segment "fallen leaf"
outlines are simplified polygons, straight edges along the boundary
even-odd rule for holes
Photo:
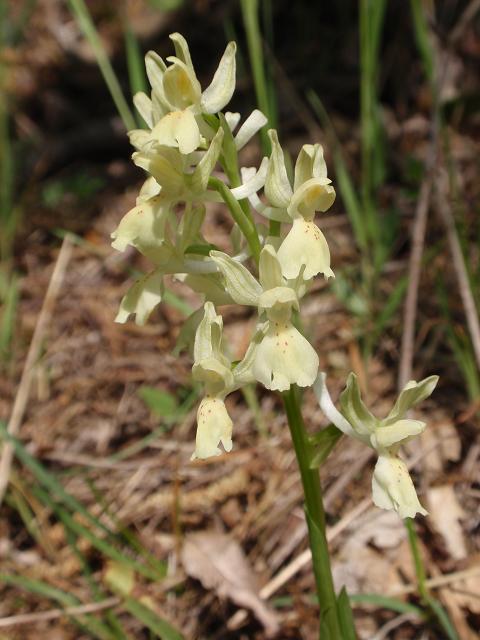
[[[374,593],[383,594],[385,590],[385,584],[397,586],[401,584],[398,572],[391,560],[386,553],[379,553],[367,545],[359,544],[355,541],[349,541],[342,549],[335,561],[332,569],[336,591],[340,591],[344,586],[349,594],[364,593]]]
[[[475,557],[469,558],[470,563],[468,568],[472,571],[472,575],[458,582],[456,582],[451,585],[451,589],[459,605],[463,608],[469,609],[473,614],[480,615],[480,554],[477,554]]]
[[[390,511],[375,509],[371,509],[358,519],[353,535],[356,540],[365,544],[371,542],[379,549],[397,548],[406,537],[406,531],[401,520],[394,511]]]
[[[131,594],[135,586],[135,574],[131,566],[126,564],[115,561],[109,561],[104,577],[105,582],[114,593],[124,596]]]
[[[238,605],[251,610],[264,627],[269,638],[273,636],[279,631],[279,623],[276,615],[259,596],[255,576],[239,544],[228,535],[214,531],[204,531],[187,535],[182,550],[182,560],[186,573],[190,576],[199,580],[206,589],[213,589],[220,598],[229,598]]]
[[[448,485],[431,488],[428,490],[427,499],[430,516],[435,528],[444,540],[447,550],[453,559],[458,560],[465,558],[468,554],[466,543],[462,528],[459,521],[466,516],[456,497],[453,487]]]
[[[424,470],[431,472],[434,477],[440,474],[443,470],[445,462],[453,462],[458,461],[461,457],[461,441],[457,430],[451,420],[437,413],[432,420],[431,428],[426,429],[421,437],[421,442],[423,450],[425,454],[423,458],[423,466]]]
[[[372,509],[358,519],[337,557],[333,567],[334,581],[338,590],[345,585],[349,593],[369,592],[378,593],[384,593],[386,583],[390,587],[401,584],[398,569],[392,560],[397,556],[399,547],[406,538],[405,529],[397,514],[391,511],[384,511]],[[377,549],[370,547],[372,542]]]

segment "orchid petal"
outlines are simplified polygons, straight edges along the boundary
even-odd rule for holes
[[[265,185],[265,193],[269,201],[274,207],[281,208],[286,208],[289,204],[293,194],[291,186],[289,182],[285,165],[284,154],[278,140],[278,136],[276,131],[272,129],[268,131],[268,133],[272,146],[272,150],[269,162]]]
[[[282,323],[270,321],[267,332],[256,350],[253,372],[255,378],[269,390],[287,391],[293,383],[301,387],[307,387],[312,385],[317,375],[319,363],[318,355],[310,344],[291,323]]]
[[[148,319],[155,307],[161,302],[164,288],[163,285],[163,272],[157,269],[137,280],[122,299],[119,310],[115,319],[116,323],[125,323],[131,314],[135,315],[135,321],[137,325],[144,325]]]
[[[210,114],[216,113],[223,109],[230,100],[234,92],[236,79],[236,62],[235,58],[236,50],[236,46],[235,42],[230,42],[227,46],[212,80],[211,84],[206,88],[201,97],[201,106],[203,111]]]
[[[134,95],[133,100],[135,106],[137,110],[147,126],[151,129],[153,127],[152,106],[152,102],[150,98],[143,92],[139,92]]]
[[[241,126],[234,139],[237,151],[240,151],[262,127],[268,123],[268,119],[259,109],[255,109],[249,116]]]
[[[218,446],[220,442],[228,453],[232,448],[232,434],[233,424],[226,409],[224,401],[219,398],[206,397],[201,402],[197,412],[197,428],[195,452],[192,456],[192,460],[197,458],[202,459],[220,455],[221,451]]]
[[[327,278],[335,276],[330,267],[330,253],[328,245],[323,234],[315,223],[299,217],[293,221],[293,226],[285,238],[278,251],[278,258],[282,268],[283,275],[288,279],[296,278],[304,266],[303,278],[308,280],[321,273]]]
[[[200,132],[194,115],[190,110],[186,109],[181,111],[173,111],[164,116],[155,126],[152,131],[152,136],[160,145],[164,145],[170,147],[178,147],[181,154],[188,154],[197,149],[200,143]]]
[[[405,463],[398,457],[386,455],[380,455],[376,464],[373,476],[372,483],[373,501],[378,507],[389,510],[395,510],[401,518],[413,518],[418,512],[422,515],[427,515],[427,511],[423,508],[418,499],[415,488]]]
[[[241,264],[226,254],[218,251],[211,251],[210,256],[217,265],[223,275],[225,282],[225,286],[230,296],[239,304],[257,306],[259,298],[262,293],[262,289],[260,285],[246,268]]]

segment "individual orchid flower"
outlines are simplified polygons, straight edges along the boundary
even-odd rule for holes
[[[208,199],[207,192],[208,180],[218,160],[221,151],[223,138],[223,129],[219,128],[206,151],[202,153],[183,155],[179,150],[153,142],[146,144],[142,146],[135,137],[131,137],[132,143],[139,149],[131,155],[134,163],[145,170],[155,181],[158,185],[162,196],[172,202],[185,202]]]
[[[254,377],[267,388],[272,390],[287,391],[293,383],[303,387],[312,385],[317,375],[319,361],[316,352],[310,344],[294,326],[292,322],[292,311],[298,309],[298,296],[296,290],[283,277],[280,264],[275,251],[271,245],[266,245],[260,254],[259,273],[259,283],[244,266],[227,255],[218,251],[211,251],[210,255],[224,277],[225,287],[230,296],[238,303],[257,307],[261,316],[266,318],[259,328],[251,356],[253,359],[252,370]]]
[[[304,279],[309,280],[320,272],[327,278],[334,276],[330,266],[330,253],[325,237],[314,221],[316,211],[324,212],[334,203],[335,191],[327,177],[326,165],[323,156],[323,148],[319,144],[303,146],[296,161],[293,187],[290,182],[286,170],[283,151],[279,143],[276,131],[270,129],[269,134],[272,146],[265,183],[265,194],[270,206],[263,204],[255,193],[249,197],[251,203],[258,212],[273,220],[292,223],[292,227],[280,246],[278,252],[278,258],[282,267],[282,273],[288,279],[297,278],[302,271]]]
[[[204,308],[204,316],[196,331],[194,346],[194,363],[192,371],[194,379],[202,383],[205,391],[205,396],[201,402],[197,412],[197,423],[196,446],[192,459],[199,458],[206,458],[220,454],[219,443],[221,442],[226,452],[232,450],[232,430],[233,424],[226,409],[224,399],[228,392],[233,389],[234,381],[230,362],[223,352],[222,347],[222,338],[223,322],[222,317],[216,314],[214,306],[211,302],[206,302]]]
[[[427,512],[419,501],[406,464],[398,455],[399,447],[424,431],[426,423],[408,418],[407,413],[414,406],[431,395],[438,381],[438,376],[433,375],[419,382],[409,381],[399,395],[392,410],[384,419],[378,419],[370,412],[362,401],[357,379],[353,372],[348,376],[346,389],[340,395],[340,412],[335,408],[326,387],[324,373],[320,373],[314,386],[314,390],[323,411],[328,418],[338,429],[372,447],[379,456],[373,474],[372,483],[373,501],[378,507],[389,510],[394,509],[402,518],[413,517],[418,513],[426,516]]]
[[[190,245],[196,242],[204,242],[200,234],[200,229],[205,216],[205,209],[203,205],[190,206],[178,224],[169,202],[167,202],[159,195],[141,201],[123,217],[115,231],[111,234],[113,247],[122,252],[129,246],[133,246],[155,265],[155,269],[138,279],[127,292],[121,301],[119,311],[116,317],[116,322],[125,323],[132,314],[136,316],[136,324],[144,325],[154,308],[161,302],[163,295],[163,278],[165,274],[188,273],[195,274],[204,270],[205,257],[186,256],[185,252]]]
[[[193,378],[203,384],[205,393],[197,412],[197,423],[196,446],[192,459],[212,457],[221,454],[219,443],[228,453],[232,448],[232,422],[225,405],[225,395],[255,381],[253,369],[258,330],[255,334],[243,359],[234,367],[224,351],[222,343],[223,320],[221,316],[216,314],[214,305],[210,302],[204,304],[203,317],[196,329],[193,354],[194,360],[192,371]]]
[[[203,92],[195,72],[186,40],[178,33],[169,35],[175,47],[175,55],[167,58],[168,65],[153,51],[148,52],[145,58],[147,74],[152,88],[151,99],[143,92],[135,94],[134,104],[150,130],[147,136],[165,146],[178,148],[182,154],[189,154],[199,147],[201,140],[199,121],[201,114],[214,114],[222,110],[232,97],[235,85],[236,64],[235,60],[236,46],[234,42],[228,43],[211,83]]]

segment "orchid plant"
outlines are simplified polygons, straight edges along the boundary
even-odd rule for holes
[[[222,112],[235,92],[235,43],[228,44],[210,85],[202,92],[185,39],[178,32],[171,35],[176,54],[165,61],[152,51],[146,55],[146,68],[151,87],[151,96],[139,92],[133,100],[147,128],[129,131],[134,163],[147,173],[134,208],[125,215],[112,235],[113,247],[121,251],[132,245],[152,263],[152,270],[134,283],[122,299],[116,321],[124,323],[131,317],[142,326],[164,295],[164,276],[171,273],[204,298],[204,305],[187,320],[193,348],[193,378],[202,384],[205,394],[198,408],[196,444],[191,458],[207,458],[232,449],[232,424],[224,397],[245,385],[257,382],[282,394],[303,483],[313,562],[321,613],[322,638],[344,638],[346,619],[341,612],[343,599],[335,595],[325,534],[325,521],[318,467],[342,433],[362,442],[379,454],[372,479],[373,501],[382,509],[393,509],[403,518],[427,513],[419,501],[409,472],[399,453],[400,446],[423,431],[425,424],[407,416],[409,409],[432,393],[438,379],[434,375],[418,383],[411,381],[404,388],[387,418],[377,419],[363,403],[355,374],[350,374],[337,411],[330,397],[315,349],[295,325],[301,303],[315,277],[333,278],[328,243],[315,221],[315,213],[328,211],[335,199],[335,191],[328,176],[321,144],[304,144],[295,163],[293,181],[289,178],[276,130],[270,130],[271,154],[256,167],[239,167],[238,153],[267,122],[265,115],[255,109],[239,128],[240,113]],[[223,344],[223,322],[217,308],[227,304],[248,305],[257,310],[258,322],[247,351],[240,363],[232,363]],[[232,216],[231,255],[214,248],[202,233],[206,209],[209,202],[223,202]],[[313,387],[322,410],[333,426],[314,435],[307,433],[301,414],[299,388]],[[276,224],[259,224],[257,215]]]

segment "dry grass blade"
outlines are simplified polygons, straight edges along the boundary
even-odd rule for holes
[[[8,627],[27,624],[32,624],[57,619],[66,616],[79,616],[85,614],[93,613],[114,607],[122,601],[117,597],[111,597],[99,602],[91,603],[83,605],[68,607],[64,609],[55,609],[33,613],[15,615],[2,618],[0,618],[0,628]]]
[[[416,313],[423,252],[432,184],[432,178],[430,172],[423,181],[415,213],[415,220],[412,235],[412,250],[410,256],[408,274],[409,272],[408,285],[404,310],[403,328],[398,381],[398,386],[400,390],[411,379],[414,350]]]
[[[425,583],[428,588],[436,588],[440,587],[470,578],[474,576],[480,575],[480,565],[466,570],[440,575],[430,579],[427,579]],[[392,596],[413,593],[417,592],[417,586],[410,584],[403,587],[391,590],[388,594]]]
[[[390,633],[403,624],[410,621],[415,620],[416,616],[411,613],[405,613],[398,616],[391,620],[382,627],[375,635],[371,640],[384,640],[390,637]]]
[[[452,259],[453,270],[457,279],[459,290],[463,305],[477,365],[480,370],[480,322],[462,251],[449,201],[445,179],[439,176],[436,182],[436,187],[434,195],[436,208],[438,214],[445,228]]]
[[[30,392],[34,371],[34,366],[39,355],[40,349],[62,284],[66,269],[72,253],[73,246],[70,236],[66,235],[63,241],[47,290],[30,345],[15,399],[10,419],[7,428],[9,435],[16,436],[19,430],[25,411]],[[11,443],[5,442],[2,449],[0,461],[0,503],[1,505],[8,484],[13,456],[13,447]]]

